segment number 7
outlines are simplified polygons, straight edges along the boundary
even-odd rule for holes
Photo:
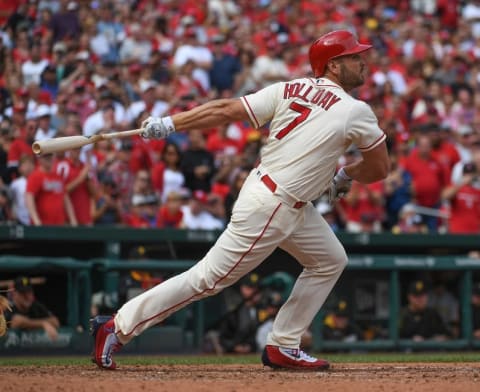
[[[289,109],[290,109],[299,113],[299,116],[295,117],[290,123],[279,131],[275,137],[280,140],[284,137],[298,125],[306,120],[310,113],[312,109],[298,103],[293,102],[289,105]]]

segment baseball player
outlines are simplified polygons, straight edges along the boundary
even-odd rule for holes
[[[98,316],[91,320],[91,331],[95,339],[94,360],[100,368],[115,369],[112,355],[136,336],[192,302],[217,293],[234,283],[257,266],[278,247],[290,253],[303,267],[288,299],[278,312],[262,356],[262,363],[268,367],[307,370],[323,370],[329,368],[329,362],[308,355],[300,349],[300,340],[332,289],[347,263],[345,250],[326,222],[311,202],[327,191],[331,202],[348,191],[353,180],[368,184],[385,178],[390,167],[385,141],[385,137],[370,106],[348,95],[349,91],[363,84],[367,67],[361,54],[372,46],[360,44],[349,31],[330,32],[316,40],[310,47],[309,57],[314,77],[276,83],[249,95],[238,98],[214,100],[188,111],[161,118],[149,117],[142,125],[144,138],[164,138],[177,129],[186,130],[209,128],[232,122],[249,120],[256,129],[269,122],[270,134],[261,154],[261,163],[251,171],[242,188],[233,209],[230,223],[203,259],[190,269],[169,279],[125,303],[114,316]],[[363,158],[336,171],[338,160],[351,144],[355,144]]]

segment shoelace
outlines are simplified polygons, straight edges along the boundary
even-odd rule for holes
[[[317,360],[318,359],[314,357],[309,355],[303,351],[301,350],[299,350],[298,358],[299,356],[299,358],[307,361],[311,361],[312,362]]]

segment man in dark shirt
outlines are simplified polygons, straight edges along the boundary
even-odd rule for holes
[[[261,298],[261,292],[259,286],[259,278],[257,274],[251,273],[240,280],[239,285],[240,296],[239,303],[225,318],[220,324],[219,333],[219,341],[223,352],[243,354],[256,352],[256,332],[259,325],[258,309],[257,307]]]
[[[472,304],[472,315],[473,331],[473,335],[474,339],[480,339],[480,282],[475,283],[473,288],[471,300]]]
[[[448,339],[450,334],[441,317],[436,310],[427,306],[428,300],[426,284],[420,280],[416,280],[411,283],[408,288],[408,306],[402,310],[400,317],[400,328],[399,332],[400,338],[411,339],[415,341],[421,341],[429,339],[439,340],[439,341]]]
[[[189,131],[189,148],[184,152],[181,163],[181,169],[185,177],[185,184],[192,192],[196,190],[202,190],[209,193],[211,189],[211,183],[213,176],[215,173],[215,164],[213,154],[206,149],[206,143],[202,131],[198,130]]]
[[[323,338],[326,340],[353,342],[362,339],[362,334],[360,329],[352,319],[347,301],[344,299],[340,299],[336,303],[332,311],[328,313],[324,320],[323,331]]]
[[[10,322],[10,327],[24,330],[43,329],[48,336],[52,341],[56,340],[58,336],[58,329],[60,325],[58,318],[51,313],[43,304],[36,300],[30,278],[21,276],[15,279],[11,299],[11,311],[7,311],[5,315],[7,322]]]

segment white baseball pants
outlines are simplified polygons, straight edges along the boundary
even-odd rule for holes
[[[280,309],[268,338],[268,344],[298,349],[302,336],[321,307],[347,264],[347,257],[343,247],[324,219],[310,202],[298,209],[292,207],[295,203],[279,188],[273,194],[261,180],[259,169],[253,169],[246,181],[235,204],[230,222],[228,226],[202,260],[188,270],[165,281],[125,303],[118,311],[115,317],[116,330],[121,341],[125,343],[148,328],[160,322],[173,313],[194,301],[213,295],[233,284],[250,271],[254,269],[278,247],[282,248],[298,260],[304,268],[297,280],[287,301]]]

